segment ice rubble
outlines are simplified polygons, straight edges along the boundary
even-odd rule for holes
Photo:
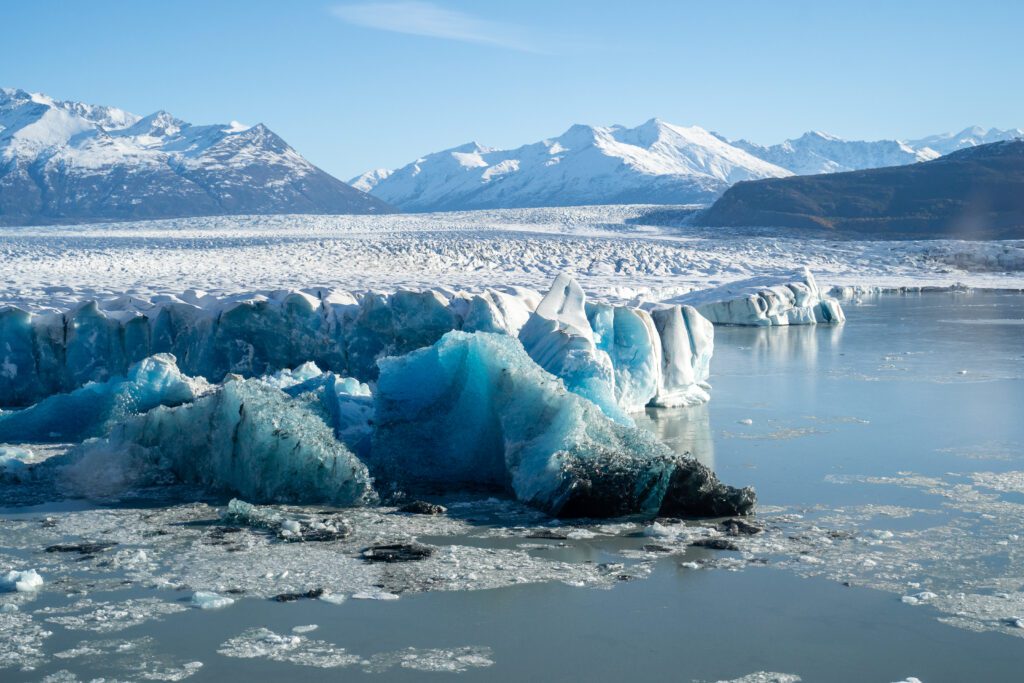
[[[256,501],[299,501],[357,505],[376,501],[365,465],[335,437],[316,398],[309,396],[292,398],[279,389],[256,379],[230,378],[214,392],[182,406],[158,408],[118,423],[107,438],[88,440],[68,454],[62,477],[72,489],[89,495],[133,485],[156,483],[154,477],[168,471],[179,481],[198,484]]]
[[[205,382],[183,376],[176,365],[176,359],[168,354],[158,354],[133,364],[125,377],[115,377],[105,382],[91,382],[70,393],[51,396],[24,410],[0,413],[0,443],[73,442],[104,434],[111,425],[134,414],[145,412],[159,405],[177,405],[192,401],[206,389]]]
[[[482,333],[449,332],[434,346],[380,361],[371,467],[378,480],[395,482],[407,489],[446,490],[472,488],[510,489],[518,499],[557,516],[610,516],[633,513],[654,514],[721,515],[749,513],[754,497],[752,489],[737,490],[720,484],[711,471],[693,459],[678,456],[646,431],[607,419],[595,404],[566,389],[566,385],[533,363],[520,344],[507,336]],[[451,434],[458,434],[458,448],[453,454]]]
[[[756,277],[726,284],[712,289],[693,292],[674,298],[672,302],[694,306],[701,314],[713,323],[720,324],[762,326],[823,323],[840,323],[846,320],[839,302],[825,295],[820,291],[812,274],[806,267],[787,274]]]

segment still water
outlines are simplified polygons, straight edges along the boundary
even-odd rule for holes
[[[445,519],[352,512],[358,538],[341,547],[297,547],[329,544],[268,544],[257,535],[235,545],[209,540],[222,500],[199,506],[131,505],[105,509],[69,502],[0,509],[0,557],[38,567],[48,580],[43,592],[0,614],[7,643],[0,646],[0,680],[252,680],[637,680],[720,681],[768,671],[812,681],[1016,681],[1024,665],[1024,598],[1024,295],[975,293],[879,296],[845,304],[849,321],[842,327],[717,328],[711,404],[694,409],[652,411],[638,420],[674,447],[713,465],[724,482],[758,488],[760,534],[736,539],[736,551],[691,547],[692,539],[716,533],[713,522],[685,525],[672,521],[555,526],[524,509],[498,501],[450,501]],[[365,569],[353,556],[366,541],[397,536],[440,548],[434,559]],[[40,552],[45,543],[116,538],[120,546],[94,555],[60,557]],[[283,586],[304,591],[314,578],[339,599],[270,600]],[[191,606],[190,597],[201,587],[236,596],[230,606],[206,611]]]

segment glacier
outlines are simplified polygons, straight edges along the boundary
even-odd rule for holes
[[[447,334],[434,345],[403,356],[383,359],[375,402],[375,426],[370,467],[379,481],[390,481],[409,491],[485,489],[511,490],[518,499],[552,515],[567,517],[642,514],[732,515],[749,513],[754,503],[754,491],[723,486],[709,469],[691,458],[679,456],[645,430],[613,421],[594,403],[567,389],[566,384],[533,362],[522,346],[509,336],[484,333],[469,334],[455,331]]]
[[[766,326],[826,323],[841,323],[846,320],[840,303],[821,292],[810,270],[806,268],[801,268],[788,273],[755,277],[726,284],[715,288],[688,293],[675,298],[670,301],[692,306],[714,324]]]
[[[183,372],[218,383],[229,373],[257,377],[308,363],[366,382],[375,379],[378,357],[401,354],[433,343],[449,330],[462,328],[517,333],[540,297],[529,290],[515,290],[512,294],[486,291],[475,295],[399,290],[389,294],[369,292],[357,297],[346,292],[319,292],[319,297],[293,290],[222,299],[192,291],[144,305],[134,301],[115,300],[107,302],[88,301],[63,312],[32,313],[11,306],[0,308],[0,407],[29,406],[48,396],[73,391],[90,382],[102,382],[126,374],[132,364],[159,353],[173,354]]]
[[[126,375],[135,363],[159,353],[172,354],[183,373],[217,383],[230,373],[248,377],[270,376],[267,381],[282,388],[314,378],[321,369],[364,383],[376,380],[379,359],[429,346],[451,330],[493,332],[518,337],[536,362],[565,381],[568,387],[598,404],[606,414],[623,423],[631,423],[628,414],[649,405],[680,405],[707,400],[706,382],[713,345],[712,327],[695,311],[684,306],[675,314],[589,301],[575,279],[559,274],[545,298],[528,288],[471,293],[436,290],[362,293],[279,291],[238,298],[219,298],[193,291],[147,304],[121,299],[105,302],[87,301],[65,312],[30,313],[14,307],[0,308],[0,406],[23,407],[60,393],[72,395],[90,382],[107,382]],[[678,326],[669,320],[673,315],[684,318]]]

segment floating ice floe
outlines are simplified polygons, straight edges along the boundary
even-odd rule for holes
[[[43,579],[36,570],[32,569],[26,570],[12,570],[0,577],[0,591],[31,592],[38,590],[44,583]]]
[[[827,296],[821,292],[811,272],[806,267],[787,274],[756,277],[729,283],[715,288],[687,293],[669,301],[693,306],[706,318],[716,324],[763,326],[825,323],[840,323],[845,321],[845,316],[838,301]]]
[[[566,389],[566,385],[534,363],[517,341],[505,335],[451,332],[431,347],[404,356],[382,360],[377,392],[371,468],[377,480],[394,482],[406,489],[447,490],[481,489],[512,490],[518,499],[559,516],[611,516],[634,513],[655,514],[726,515],[748,513],[755,497],[751,489],[738,490],[720,484],[711,471],[693,459],[678,456],[647,431],[611,420],[597,405]]]
[[[191,598],[191,604],[197,608],[206,610],[219,609],[232,605],[235,601],[234,599],[214,592],[206,591],[196,591]]]

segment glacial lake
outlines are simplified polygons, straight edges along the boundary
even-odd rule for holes
[[[440,517],[398,515],[384,511],[305,511],[344,514],[355,532],[345,542],[287,544],[248,529],[225,531],[218,521],[225,499],[178,506],[145,495],[104,506],[0,489],[0,563],[37,568],[47,582],[38,594],[0,594],[0,681],[174,680],[627,680],[720,681],[768,671],[789,675],[745,680],[857,681],[1019,681],[1024,663],[1024,295],[974,292],[868,296],[843,303],[849,321],[840,327],[716,328],[711,403],[698,408],[650,411],[637,419],[678,450],[692,452],[731,484],[757,487],[761,533],[728,536],[714,520],[556,524],[505,500],[444,500],[450,514]],[[436,547],[435,557],[417,562],[368,565],[357,554],[367,542],[414,540]],[[195,609],[190,601],[196,590],[213,590],[235,602],[219,609]],[[48,544],[116,542],[95,552],[43,552]],[[690,545],[709,537],[734,543],[730,551]],[[319,599],[301,595],[313,589],[326,591]]]

